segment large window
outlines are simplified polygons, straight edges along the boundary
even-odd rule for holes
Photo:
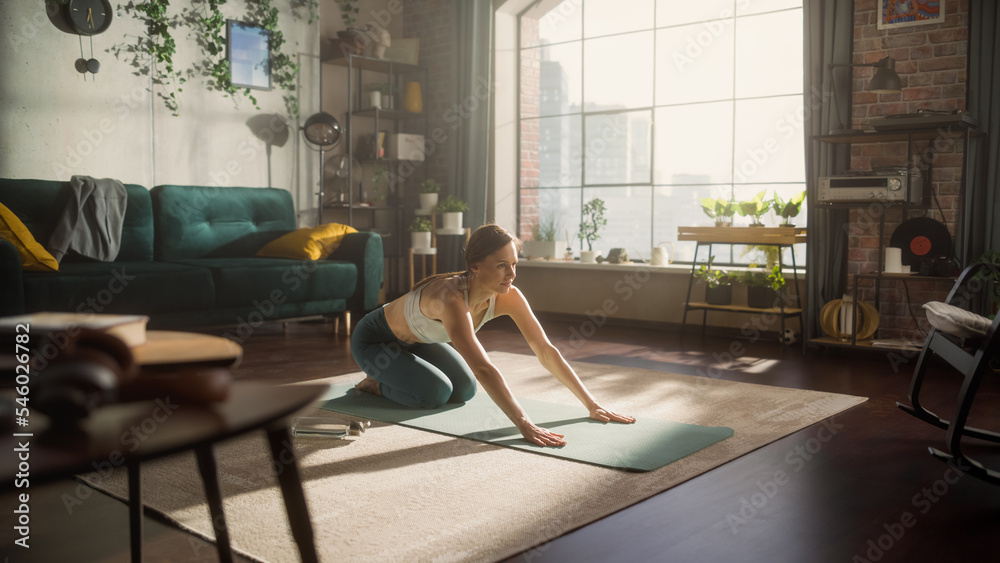
[[[805,189],[803,122],[804,110],[801,0],[540,0],[520,16],[520,159],[519,163],[520,235],[529,239],[535,226],[557,224],[561,239],[568,235],[574,248],[583,204],[596,197],[606,201],[608,224],[594,249],[604,252],[622,246],[633,256],[648,258],[651,247],[663,241],[676,241],[677,226],[712,225],[699,203],[706,196],[748,201],[761,191],[786,198]],[[677,259],[692,260],[693,244],[677,244]],[[743,261],[739,250],[722,261]],[[736,226],[750,222],[737,216]],[[804,212],[795,221],[803,226]]]

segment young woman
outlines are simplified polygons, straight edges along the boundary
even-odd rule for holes
[[[512,421],[526,440],[544,446],[565,446],[564,436],[534,425],[513,395],[499,370],[493,365],[475,334],[484,323],[497,316],[510,315],[542,365],[581,401],[593,419],[603,422],[633,423],[635,418],[605,409],[597,402],[545,334],[521,292],[513,286],[519,241],[510,233],[497,225],[489,224],[478,228],[472,235],[466,247],[466,271],[433,276],[422,281],[409,293],[366,315],[354,330],[351,345],[354,358],[368,376],[355,387],[362,391],[381,395],[406,406],[421,408],[436,408],[448,402],[465,402],[475,394],[478,380],[491,398]]]

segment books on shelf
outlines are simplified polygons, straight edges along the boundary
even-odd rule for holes
[[[149,317],[141,315],[125,315],[59,312],[37,312],[18,316],[0,317],[0,333],[14,333],[19,325],[28,325],[26,333],[39,335],[77,328],[86,328],[105,332],[120,339],[131,348],[146,343],[146,327]]]

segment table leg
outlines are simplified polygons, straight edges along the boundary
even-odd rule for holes
[[[224,513],[221,490],[219,485],[216,460],[212,446],[208,445],[196,449],[197,462],[203,482],[210,511],[212,527],[216,537],[216,541],[219,558],[222,563],[232,563],[233,559],[229,535]]]
[[[129,494],[129,513],[130,535],[131,559],[134,563],[141,563],[142,557],[143,515],[143,507],[141,491],[141,478],[140,465],[137,461],[136,463],[129,463],[127,467]]]
[[[270,427],[266,430],[273,458],[278,463],[274,463],[284,500],[292,532],[300,553],[300,557],[303,563],[313,563],[319,560],[315,549],[314,536],[297,464],[295,452],[291,440],[291,433],[286,425]]]

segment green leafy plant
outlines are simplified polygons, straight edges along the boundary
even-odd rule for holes
[[[170,0],[147,0],[139,3],[130,0],[123,8],[125,12],[138,18],[145,25],[146,37],[140,39],[136,45],[123,47],[119,46],[112,47],[117,57],[124,55],[133,57],[132,65],[142,69],[138,74],[150,74],[154,85],[159,89],[157,94],[174,117],[179,115],[179,102],[177,94],[183,91],[183,85],[186,81],[185,77],[175,70],[173,57],[176,52],[176,43],[170,31],[179,24],[166,15]],[[140,53],[146,53],[150,58],[147,71],[146,62],[140,59]]]
[[[357,6],[357,0],[335,0],[341,10],[341,18],[347,29],[355,27],[359,10]]]
[[[430,220],[424,217],[416,217],[411,224],[409,228],[410,232],[429,232],[432,230],[432,226]]]
[[[435,180],[431,178],[428,178],[421,183],[419,187],[420,193],[438,193],[441,187],[439,183]]]
[[[712,268],[715,256],[711,256],[706,264],[702,264],[694,273],[694,277],[704,282],[709,288],[716,288],[721,286],[730,285],[737,279],[734,275],[724,270]]]
[[[376,165],[372,176],[371,180],[376,189],[376,194],[373,200],[377,202],[383,201],[387,195],[389,185],[390,177],[389,169],[382,163]]]
[[[752,200],[746,201],[741,201],[736,204],[737,210],[741,216],[748,217],[752,217],[753,224],[757,225],[761,224],[760,218],[770,209],[771,202],[763,200],[767,191],[760,191]]]
[[[991,265],[992,267],[983,269],[976,273],[972,279],[982,281],[987,283],[990,290],[990,302],[989,306],[990,318],[995,318],[1000,300],[1000,252],[993,250],[988,250],[972,261],[970,265],[983,264]]]
[[[579,226],[578,237],[581,240],[586,242],[588,246],[588,250],[593,251],[592,243],[600,238],[600,230],[607,225],[607,220],[603,217],[606,210],[605,203],[602,199],[597,198],[593,198],[583,206],[582,212],[583,218]]]
[[[458,212],[464,212],[468,210],[468,204],[452,195],[449,195],[435,207],[436,211],[441,213]]]
[[[779,194],[775,190],[771,203],[772,208],[776,214],[783,219],[783,224],[789,224],[791,219],[797,216],[800,212],[806,196],[805,190],[784,202]]]
[[[558,217],[554,214],[550,212],[545,212],[536,224],[532,225],[532,236],[533,240],[541,242],[555,242],[561,227]]]
[[[766,277],[767,280],[771,288],[775,291],[780,291],[781,288],[785,286],[786,282],[781,270],[780,265],[775,265],[771,270],[771,271]]]
[[[753,259],[749,261],[753,264],[764,264],[769,268],[773,268],[778,265],[781,251],[780,247],[771,245],[747,245],[742,253],[741,257],[745,257],[749,256]]]
[[[716,222],[730,222],[735,212],[734,203],[721,197],[717,198],[701,198],[701,205],[703,210],[708,217],[716,220]]]

